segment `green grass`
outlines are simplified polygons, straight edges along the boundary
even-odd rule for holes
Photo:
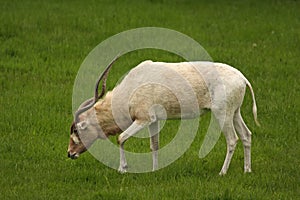
[[[0,5],[0,143],[0,199],[299,199],[300,193],[299,101],[300,55],[300,2],[291,0],[243,1],[170,1],[166,0],[138,1],[97,1],[93,0],[83,1],[35,1],[31,0],[19,1],[2,1]],[[77,71],[87,54],[102,41],[111,36],[125,30],[146,26],[164,27],[179,31],[195,39],[207,50],[214,60],[230,64],[241,70],[251,82],[256,93],[259,117],[262,127],[256,127],[252,119],[250,95],[247,91],[243,108],[244,118],[253,133],[253,174],[243,174],[243,158],[242,145],[239,143],[227,175],[221,178],[218,174],[224,159],[226,148],[223,136],[211,153],[203,159],[198,159],[198,152],[208,124],[209,116],[203,118],[197,137],[189,150],[179,159],[169,166],[153,173],[122,175],[100,163],[87,152],[75,161],[67,160],[66,153],[69,137],[69,126],[72,120],[72,90]],[[166,52],[154,50],[143,50],[128,54],[121,58],[111,72],[109,83],[110,90],[121,76],[136,64],[145,59],[177,62],[179,58]],[[127,148],[134,151],[147,152],[149,147],[148,141],[135,139],[127,144]],[[163,144],[171,140],[167,132],[172,132],[174,122],[170,122],[161,135]]]

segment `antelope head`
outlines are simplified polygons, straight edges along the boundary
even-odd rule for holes
[[[70,128],[70,140],[68,148],[68,157],[72,159],[78,158],[80,154],[86,151],[93,143],[96,139],[100,138],[104,139],[106,137],[100,127],[96,116],[95,109],[91,109],[97,102],[101,98],[104,96],[106,89],[106,81],[108,73],[114,62],[117,60],[118,56],[113,59],[113,60],[106,68],[99,77],[97,81],[95,86],[94,97],[83,102],[79,107],[74,116],[74,120]],[[102,80],[102,88],[100,96],[98,92],[99,85]]]

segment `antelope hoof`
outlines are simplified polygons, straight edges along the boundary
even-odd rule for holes
[[[226,172],[222,170],[221,171],[219,174],[221,176],[227,175],[226,174]]]
[[[127,166],[122,167],[124,166],[120,166],[118,170],[118,171],[120,174],[124,174],[127,173]]]

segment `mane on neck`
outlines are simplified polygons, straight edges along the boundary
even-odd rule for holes
[[[104,98],[100,99],[94,106],[99,124],[105,135],[109,136],[110,135],[116,135],[116,134],[121,132],[121,130],[117,125],[115,122],[113,117],[111,104],[112,100],[112,92],[107,92],[107,93]]]

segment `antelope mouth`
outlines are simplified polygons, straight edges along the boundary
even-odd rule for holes
[[[72,159],[76,159],[80,156],[78,155],[80,154],[76,153],[71,154],[69,151],[68,153],[68,157]]]

